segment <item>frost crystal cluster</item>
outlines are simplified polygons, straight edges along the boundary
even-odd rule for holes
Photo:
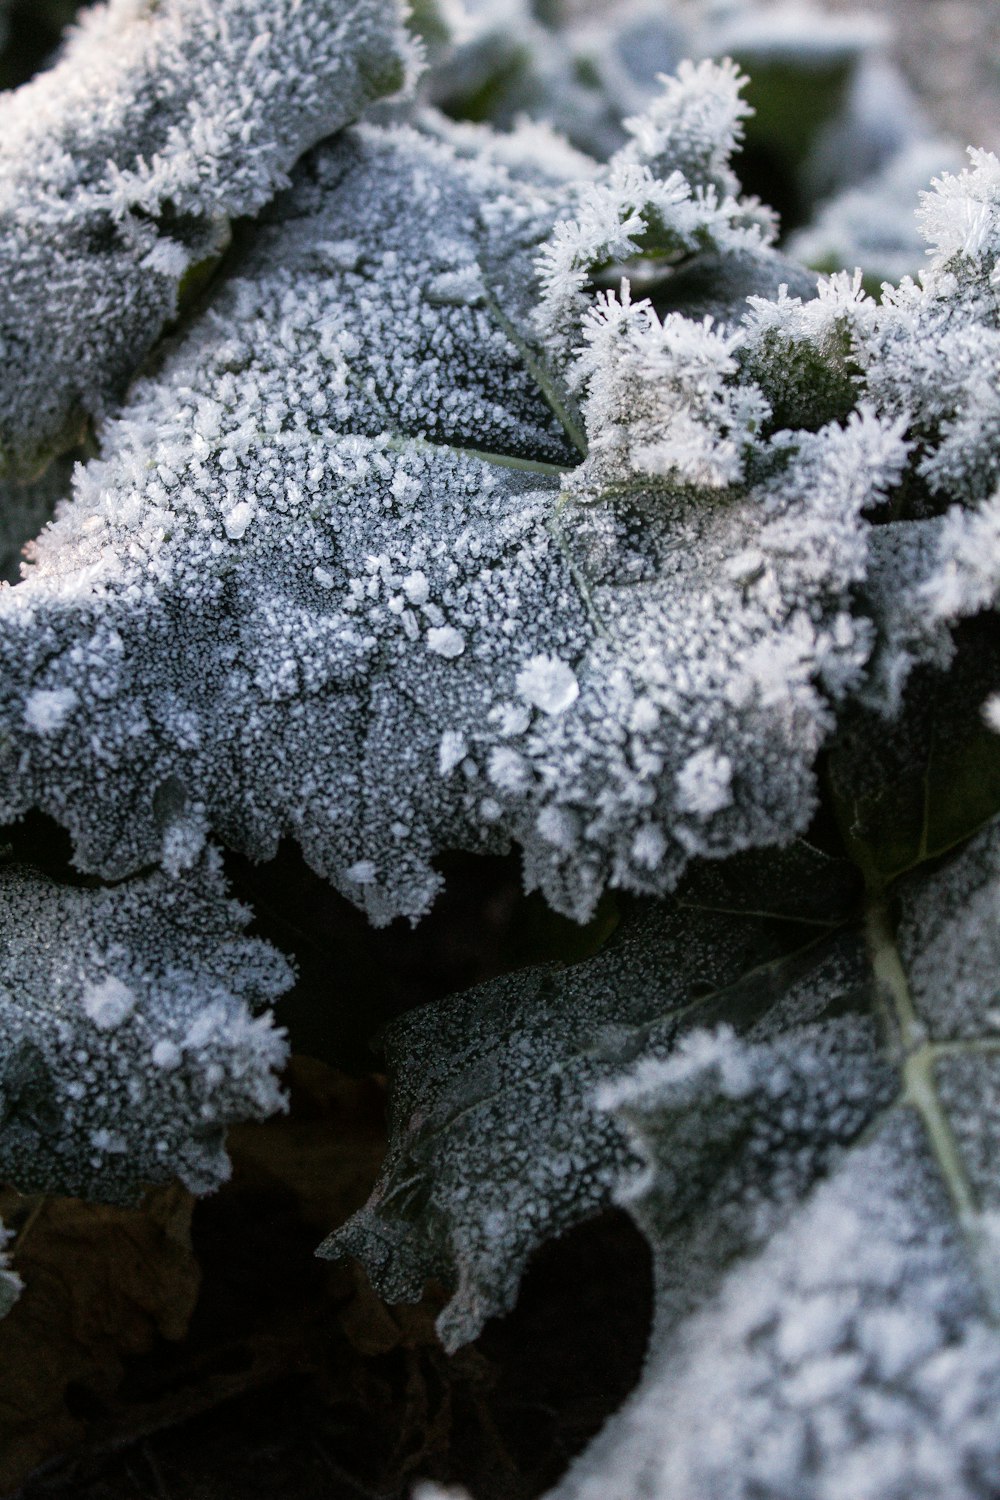
[[[399,1017],[383,1039],[391,1077],[390,1148],[371,1198],[321,1249],[359,1257],[387,1300],[418,1300],[430,1278],[447,1288],[437,1328],[451,1352],[512,1306],[533,1251],[613,1203],[625,1206],[652,1246],[658,1304],[645,1375],[626,1407],[551,1493],[562,1500],[986,1500],[1000,1489],[1000,1177],[1000,824],[1000,162],[978,149],[964,166],[874,100],[887,76],[873,39],[795,7],[629,5],[560,27],[515,4],[480,8],[450,43],[444,16],[425,8],[417,41],[390,0],[113,0],[84,14],[48,71],[0,98],[0,564],[0,814],[10,845],[0,864],[0,1161],[17,1189],[124,1201],[173,1176],[202,1193],[226,1178],[225,1127],[282,1108],[282,996],[296,976],[229,894],[226,859],[272,860],[283,842],[378,925],[425,916],[443,886],[442,855],[521,853],[525,887],[582,924],[615,906],[587,960],[509,975]],[[939,160],[948,165],[919,206],[926,266],[914,280],[913,227],[870,236],[870,193],[913,197]],[[739,173],[767,159],[792,237]],[[70,841],[73,869],[30,847],[54,823]],[[0,1310],[18,1293],[17,1254],[1,1240]]]
[[[118,887],[99,889],[62,886],[17,864],[0,870],[3,911],[3,987],[0,993],[5,1040],[0,1081],[4,1123],[0,1132],[1,1174],[26,1189],[125,1198],[141,1184],[179,1177],[194,1192],[210,1191],[229,1174],[222,1142],[228,1123],[266,1116],[283,1105],[274,1074],[285,1058],[285,1039],[268,1012],[254,1015],[289,987],[292,976],[286,963],[272,948],[243,934],[249,914],[225,897],[215,858],[205,858],[200,869],[176,881],[159,872]]]

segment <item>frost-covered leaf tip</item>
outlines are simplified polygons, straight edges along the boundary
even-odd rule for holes
[[[128,1202],[144,1185],[179,1177],[193,1192],[209,1192],[229,1175],[224,1139],[228,1124],[268,1116],[284,1104],[277,1076],[285,1057],[285,1037],[268,1012],[255,1016],[290,986],[289,965],[269,945],[242,934],[249,914],[226,896],[216,856],[206,855],[196,870],[177,880],[159,873],[106,889],[65,886],[23,866],[0,867],[0,936],[3,964],[0,998],[4,1037],[0,1060],[0,1175],[21,1189]]]

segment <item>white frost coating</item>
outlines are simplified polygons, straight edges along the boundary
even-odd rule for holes
[[[30,694],[25,705],[25,722],[30,729],[40,734],[50,734],[58,732],[78,702],[78,696],[74,690],[69,688],[47,690],[39,689]]]
[[[195,871],[175,881],[159,873],[106,889],[66,888],[18,866],[0,870],[5,985],[0,998],[0,1094],[4,1105],[0,1139],[0,1174],[21,1189],[127,1201],[146,1183],[180,1178],[193,1192],[209,1192],[229,1175],[223,1137],[228,1124],[267,1116],[284,1105],[276,1075],[285,1058],[285,1041],[269,1014],[253,1015],[289,987],[292,976],[283,959],[268,944],[242,936],[249,914],[226,898],[218,857],[209,854]]]
[[[516,676],[516,687],[518,695],[550,716],[560,714],[574,703],[579,695],[579,684],[571,667],[557,657],[541,654],[531,658]]]
[[[288,171],[306,148],[356,117],[373,97],[400,88],[416,56],[393,0],[162,0],[156,6],[113,0],[84,14],[55,66],[16,91],[0,95],[0,323],[6,377],[0,395],[0,464],[27,469],[78,425],[81,412],[99,415],[176,312],[178,289],[188,268],[216,256],[226,243],[229,218],[257,212],[287,180]]]
[[[109,975],[97,983],[85,981],[81,996],[82,1006],[87,1016],[100,1031],[113,1031],[134,1012],[137,1000],[134,990],[114,975]]]
[[[1000,323],[993,272],[1000,254],[1000,164],[991,153],[971,151],[971,165],[959,175],[944,175],[924,197],[919,221],[930,243],[929,263],[918,284],[906,277],[898,288],[884,287],[880,306],[862,293],[860,279],[835,278],[814,304],[770,303],[754,297],[740,357],[786,425],[811,420],[810,404],[828,410],[830,398],[852,405],[861,393],[883,422],[893,421],[912,443],[913,484],[931,494],[919,511],[926,519],[898,527],[896,539],[878,546],[888,565],[885,588],[878,584],[876,613],[883,635],[871,700],[893,712],[915,662],[946,663],[950,652],[950,627],[967,616],[996,607],[1000,592],[1000,489]]]
[[[911,881],[903,887],[899,941],[919,1015],[941,1039],[966,1038],[1000,1035],[997,1006],[1000,1001],[1000,826],[994,823],[978,834],[954,860],[928,879]]]

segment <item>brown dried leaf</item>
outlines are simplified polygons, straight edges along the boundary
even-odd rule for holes
[[[146,1351],[160,1338],[178,1340],[184,1337],[197,1298],[201,1275],[189,1242],[193,1197],[177,1185],[151,1190],[138,1208],[106,1207],[68,1198],[26,1198],[7,1188],[0,1193],[0,1216],[17,1234],[12,1259],[26,1290],[0,1328],[0,1494],[13,1490],[41,1461],[78,1443],[87,1432],[87,1415],[117,1390],[127,1358]]]

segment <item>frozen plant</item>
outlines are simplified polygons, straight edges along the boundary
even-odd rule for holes
[[[271,861],[283,840],[377,924],[423,917],[443,886],[442,854],[521,851],[525,886],[580,923],[619,899],[617,932],[586,961],[508,976],[399,1018],[384,1041],[392,1079],[390,1150],[370,1200],[322,1249],[360,1257],[387,1300],[418,1299],[429,1277],[449,1290],[438,1331],[451,1351],[512,1306],[532,1252],[611,1203],[623,1204],[651,1243],[657,1286],[656,1323],[640,1388],[552,1494],[630,1500],[988,1500],[1000,1483],[998,942],[1000,602],[1000,162],[982,150],[923,196],[926,271],[872,296],[860,268],[814,277],[777,245],[777,220],[738,180],[747,80],[734,60],[686,62],[646,92],[594,156],[535,122],[504,131],[432,108],[470,59],[460,46],[409,93],[422,51],[389,0],[317,5],[114,0],[83,17],[51,70],[0,101],[0,438],[5,555],[26,540],[20,581],[0,586],[0,815],[14,846],[0,870],[0,1157],[15,1186],[121,1200],[173,1175],[201,1193],[226,1177],[225,1127],[281,1108],[282,1008],[294,973],[227,893],[226,856]],[[49,868],[29,837],[40,812],[69,836],[74,868]],[[751,36],[762,67],[783,52],[759,16],[730,6],[732,37]],[[841,30],[811,56],[847,88]],[[443,50],[444,17],[424,15],[429,47]]]

